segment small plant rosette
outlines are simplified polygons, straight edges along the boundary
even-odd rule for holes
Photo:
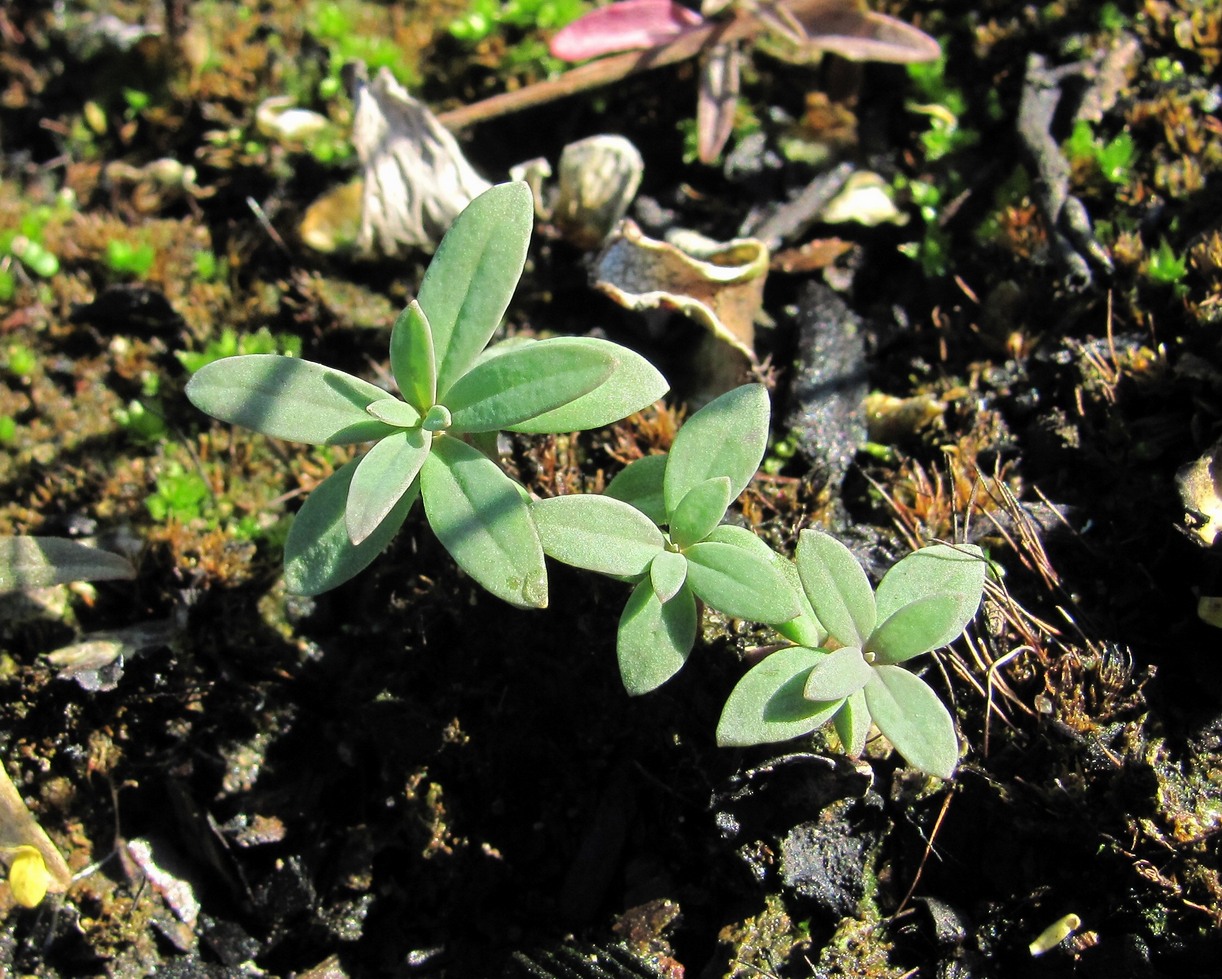
[[[795,569],[808,606],[798,618],[776,628],[796,645],[774,652],[746,673],[729,696],[716,731],[719,745],[748,746],[805,736],[830,720],[847,755],[860,756],[873,724],[912,767],[941,778],[951,778],[960,756],[953,718],[931,686],[900,663],[948,644],[960,636],[978,610],[983,594],[987,563],[981,550],[973,545],[931,545],[902,558],[883,577],[875,592],[863,569],[846,546],[824,533],[807,530],[800,534]]]
[[[419,498],[429,525],[458,565],[486,590],[517,607],[545,607],[548,599],[543,550],[525,490],[472,443],[487,444],[500,430],[532,434],[576,431],[607,425],[658,400],[669,385],[641,356],[607,341],[583,336],[511,341],[487,348],[508,306],[524,266],[533,223],[533,196],[524,182],[496,185],[472,201],[447,232],[426,272],[418,294],[392,325],[389,365],[401,398],[353,375],[319,364],[273,353],[226,357],[201,367],[185,389],[194,405],[216,418],[278,438],[321,445],[374,443],[365,453],[341,467],[314,490],[294,519],[285,546],[285,578],[290,591],[310,596],[334,588],[366,568],[396,534]]]
[[[754,477],[766,448],[770,415],[768,395],[761,385],[745,385],[722,395],[692,415],[679,431],[668,454],[647,456],[626,466],[601,496],[567,496],[538,501],[533,506],[545,553],[558,561],[629,582],[634,587],[617,627],[617,657],[626,691],[635,696],[656,689],[681,669],[695,644],[701,602],[733,618],[772,624],[795,619],[802,607],[795,581],[784,571],[784,560],[750,530],[722,523],[729,507]]]

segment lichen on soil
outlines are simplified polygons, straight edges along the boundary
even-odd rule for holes
[[[1005,570],[965,641],[929,660],[924,674],[951,702],[968,752],[952,783],[917,778],[877,741],[860,764],[838,757],[833,734],[741,752],[714,746],[718,710],[767,632],[712,618],[685,671],[651,696],[626,697],[613,651],[624,586],[552,567],[550,609],[525,613],[499,604],[462,576],[417,516],[366,574],[315,600],[285,594],[280,551],[293,511],[352,451],[277,442],[210,421],[183,398],[189,354],[290,351],[374,379],[384,375],[388,327],[419,284],[428,255],[381,262],[310,251],[297,230],[310,203],[355,175],[342,62],[382,64],[439,111],[547,77],[546,31],[507,22],[472,46],[446,29],[468,6],[459,0],[416,3],[39,0],[0,8],[0,533],[74,536],[135,555],[137,578],[0,597],[0,746],[7,771],[78,877],[66,894],[24,910],[0,887],[0,973],[17,976],[945,976],[1213,976],[1222,946],[1222,694],[1215,665],[1220,633],[1197,616],[1197,600],[1222,589],[1219,555],[1188,534],[1174,474],[1213,445],[1222,421],[1222,1],[890,0],[871,4],[937,37],[945,58],[921,69],[826,60],[801,68],[755,54],[725,165],[702,166],[685,155],[697,76],[684,64],[477,126],[461,135],[466,155],[485,177],[599,131],[627,135],[645,156],[645,182],[631,213],[650,234],[674,224],[724,240],[798,195],[834,159],[879,173],[906,224],[814,226],[792,246],[838,237],[814,269],[770,274],[758,336],[774,395],[775,450],[733,514],[785,552],[808,525],[830,528],[878,574],[911,548],[936,539],[973,539]],[[675,384],[673,400],[600,432],[512,440],[505,465],[539,496],[598,491],[632,458],[666,449],[686,409],[698,328],[680,319],[649,323],[589,288],[582,254],[541,227],[504,331],[525,336],[598,331],[651,357]],[[837,407],[811,415],[800,391],[803,323],[851,324],[819,378],[873,398],[870,417]],[[89,635],[156,624],[157,642],[135,646],[100,688],[57,675],[46,656]],[[277,143],[257,130],[257,105],[282,94],[326,116],[333,130],[316,147]],[[1069,913],[1081,927],[1036,959],[1028,944]],[[784,430],[805,416],[842,430]]]

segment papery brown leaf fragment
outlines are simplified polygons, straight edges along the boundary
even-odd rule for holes
[[[804,48],[831,52],[850,60],[904,63],[936,60],[942,54],[937,41],[915,27],[893,17],[867,10],[854,0],[792,0],[784,6],[806,33],[808,40]]]
[[[697,107],[698,158],[706,165],[716,161],[732,132],[740,86],[740,70],[741,54],[735,44],[718,44],[702,54]]]

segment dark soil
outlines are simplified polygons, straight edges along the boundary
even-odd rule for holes
[[[182,352],[206,350],[228,331],[375,379],[384,368],[388,326],[418,285],[428,255],[382,262],[310,251],[298,231],[309,204],[358,169],[342,136],[351,104],[329,85],[341,60],[395,46],[403,79],[438,111],[538,79],[539,33],[512,26],[469,48],[445,32],[462,3],[122,2],[31,2],[0,8],[0,233],[16,229],[59,260],[44,276],[8,235],[0,245],[0,532],[80,537],[137,556],[137,579],[2,596],[0,741],[5,767],[79,879],[32,911],[1,895],[0,974],[16,976],[845,976],[1217,976],[1222,943],[1218,842],[1222,816],[1222,635],[1197,615],[1197,598],[1220,594],[1222,565],[1192,532],[1174,477],[1218,438],[1222,409],[1222,4],[1215,0],[874,3],[941,40],[946,66],[912,79],[902,67],[833,60],[798,69],[758,53],[744,83],[745,113],[724,168],[683,162],[697,79],[690,63],[482,124],[462,134],[466,155],[487,178],[597,131],[628,135],[645,156],[645,181],[632,213],[651,235],[676,225],[728,240],[752,213],[768,216],[841,159],[877,172],[894,192],[906,225],[808,225],[785,246],[838,236],[851,246],[823,268],[769,275],[758,345],[774,389],[777,449],[734,513],[788,554],[803,526],[829,526],[879,573],[910,548],[932,540],[974,539],[1007,571],[967,638],[929,661],[925,676],[952,702],[968,753],[951,783],[919,777],[877,742],[861,764],[837,756],[834,735],[743,752],[717,749],[712,736],[722,703],[767,632],[710,619],[686,669],[654,695],[626,697],[613,654],[625,586],[554,567],[548,611],[518,612],[483,593],[456,569],[417,514],[369,572],[313,601],[284,594],[279,552],[292,511],[349,451],[282,444],[211,421],[185,401]],[[674,401],[599,433],[514,440],[506,465],[536,494],[600,490],[627,460],[668,446],[684,398],[704,385],[693,363],[699,328],[624,311],[587,286],[586,257],[542,225],[506,328],[509,333],[601,333],[649,355],[675,384]],[[106,630],[155,629],[102,679],[58,676],[46,655]],[[333,119],[329,145],[281,146],[256,131],[255,107],[284,93]],[[164,183],[142,168],[164,158],[195,167],[194,181]],[[1028,946],[1067,914],[1081,923],[1037,958]],[[875,406],[869,433],[849,391],[914,400]],[[812,347],[799,332],[849,324],[851,331]],[[1081,203],[1093,230],[1057,210],[1065,195]],[[841,400],[821,405],[815,375]],[[817,167],[791,148],[828,152]]]

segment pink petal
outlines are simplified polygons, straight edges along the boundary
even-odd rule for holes
[[[597,9],[561,29],[552,39],[550,49],[551,55],[566,61],[578,61],[616,52],[654,47],[675,39],[700,25],[703,21],[698,13],[670,0],[622,0],[605,7]]]

